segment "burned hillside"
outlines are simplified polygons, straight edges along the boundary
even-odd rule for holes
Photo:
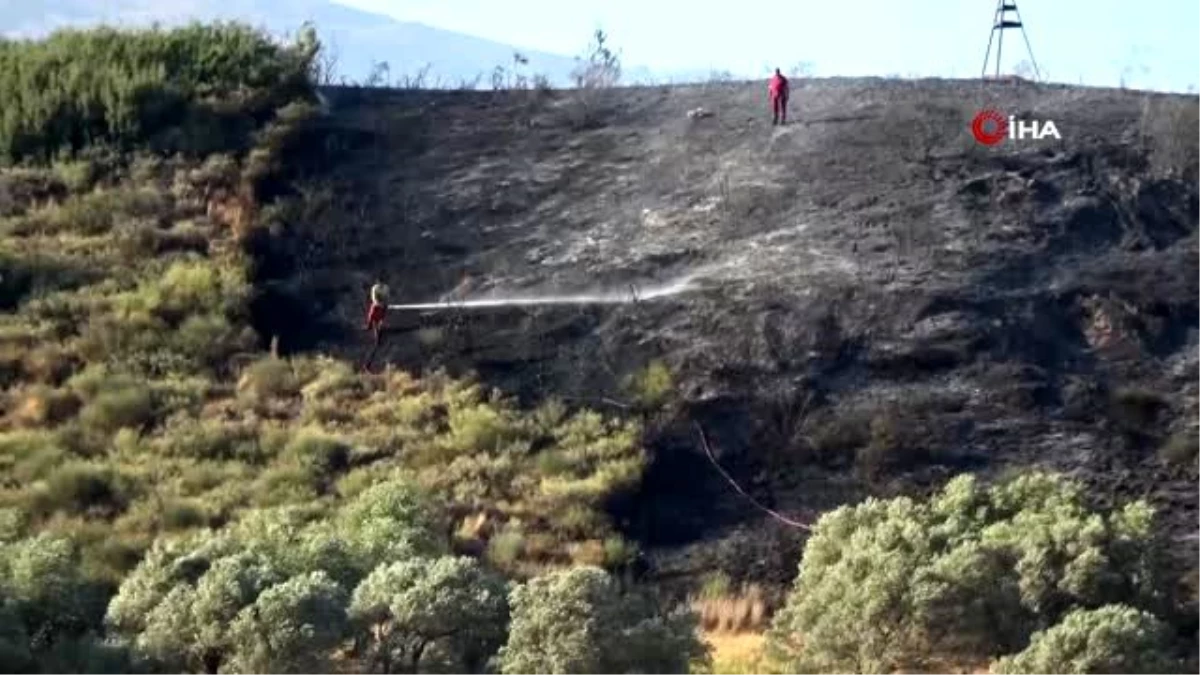
[[[698,447],[696,423],[705,431],[720,462],[757,498],[782,513],[803,516],[869,495],[923,492],[964,471],[992,478],[1014,468],[1045,466],[1083,477],[1101,501],[1144,494],[1163,509],[1176,537],[1195,537],[1198,284],[1197,97],[1068,87],[946,81],[818,80],[794,83],[790,124],[773,129],[759,82],[612,89],[588,99],[558,91],[436,92],[333,88],[324,91],[328,110],[288,158],[303,205],[278,215],[281,235],[259,252],[257,327],[288,351],[322,350],[359,361],[372,350],[362,327],[367,288],[378,278],[390,285],[393,302],[429,302],[451,293],[472,297],[647,289],[688,279],[687,291],[627,304],[393,312],[374,365],[478,373],[483,380],[530,402],[547,397],[645,414],[654,462],[640,492],[611,507],[648,550],[660,575],[721,567],[743,575],[787,581],[801,534],[769,519],[728,488]],[[1053,120],[1062,137],[980,146],[970,135],[970,119],[988,106],[1017,117]]]

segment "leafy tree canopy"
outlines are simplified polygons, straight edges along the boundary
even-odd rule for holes
[[[510,599],[512,618],[508,640],[499,654],[503,673],[528,673],[533,672],[580,673],[687,672],[690,663],[706,659],[706,648],[697,636],[695,618],[691,613],[663,614],[647,597],[622,591],[616,580],[598,567],[580,567],[536,578],[514,589]]]
[[[1089,508],[1081,485],[1053,474],[1033,473],[986,489],[969,475],[955,479],[929,501],[870,499],[859,505],[842,507],[821,517],[807,546],[790,599],[773,622],[769,642],[778,659],[796,669],[871,671],[922,668],[932,655],[974,663],[1023,648],[1033,633],[1053,626],[1072,610],[1122,603],[1151,612],[1166,611],[1171,600],[1163,544],[1155,534],[1153,511],[1141,500],[1105,514]]]

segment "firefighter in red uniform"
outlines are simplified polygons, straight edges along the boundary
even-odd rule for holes
[[[386,301],[387,287],[381,283],[375,283],[370,290],[371,303],[367,313],[366,325],[366,329],[373,332],[376,344],[380,341],[380,336],[387,309]]]
[[[773,125],[786,124],[787,114],[787,106],[789,95],[789,83],[786,77],[782,75],[780,70],[776,68],[774,74],[770,80],[768,90],[773,116]]]

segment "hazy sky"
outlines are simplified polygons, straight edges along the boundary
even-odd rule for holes
[[[581,52],[595,26],[603,26],[629,65],[644,65],[657,70],[726,70],[743,75],[760,75],[776,65],[786,68],[799,62],[812,62],[816,75],[924,75],[970,77],[980,74],[996,0],[807,0],[739,0],[735,2],[701,0],[337,0],[356,7],[528,48],[573,55]],[[1123,76],[1129,87],[1181,91],[1200,86],[1200,4],[1195,0],[1017,0],[1038,65],[1053,81],[1116,87]],[[1005,32],[1002,70],[1011,71],[1028,56],[1019,29]]]

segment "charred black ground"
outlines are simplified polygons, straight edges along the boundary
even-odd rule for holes
[[[478,372],[484,380],[531,401],[549,395],[595,407],[630,401],[626,377],[658,361],[673,373],[671,414],[653,415],[647,440],[656,457],[641,492],[613,508],[650,553],[650,563],[660,578],[719,568],[738,576],[785,581],[794,573],[803,534],[765,518],[728,489],[699,450],[692,422],[701,422],[723,464],[760,499],[789,514],[812,514],[865,496],[924,491],[963,471],[991,476],[1022,467],[1048,466],[1086,478],[1100,501],[1145,494],[1163,509],[1175,536],[1194,542],[1196,517],[1197,283],[1196,97],[1066,87],[1006,86],[947,81],[828,80],[794,84],[792,125],[773,129],[759,82],[608,90],[585,104],[569,92],[437,92],[328,89],[329,111],[291,160],[304,194],[304,211],[281,215],[289,233],[261,255],[259,326],[289,350],[318,349],[360,359],[370,350],[361,326],[367,286],[378,277],[391,285],[393,302],[429,302],[450,291],[554,292],[647,285],[695,273],[703,290],[635,305],[396,314],[375,363]],[[1019,117],[1054,121],[1063,138],[981,147],[968,134],[971,116],[988,105]],[[714,115],[692,119],[685,113],[700,105]]]

